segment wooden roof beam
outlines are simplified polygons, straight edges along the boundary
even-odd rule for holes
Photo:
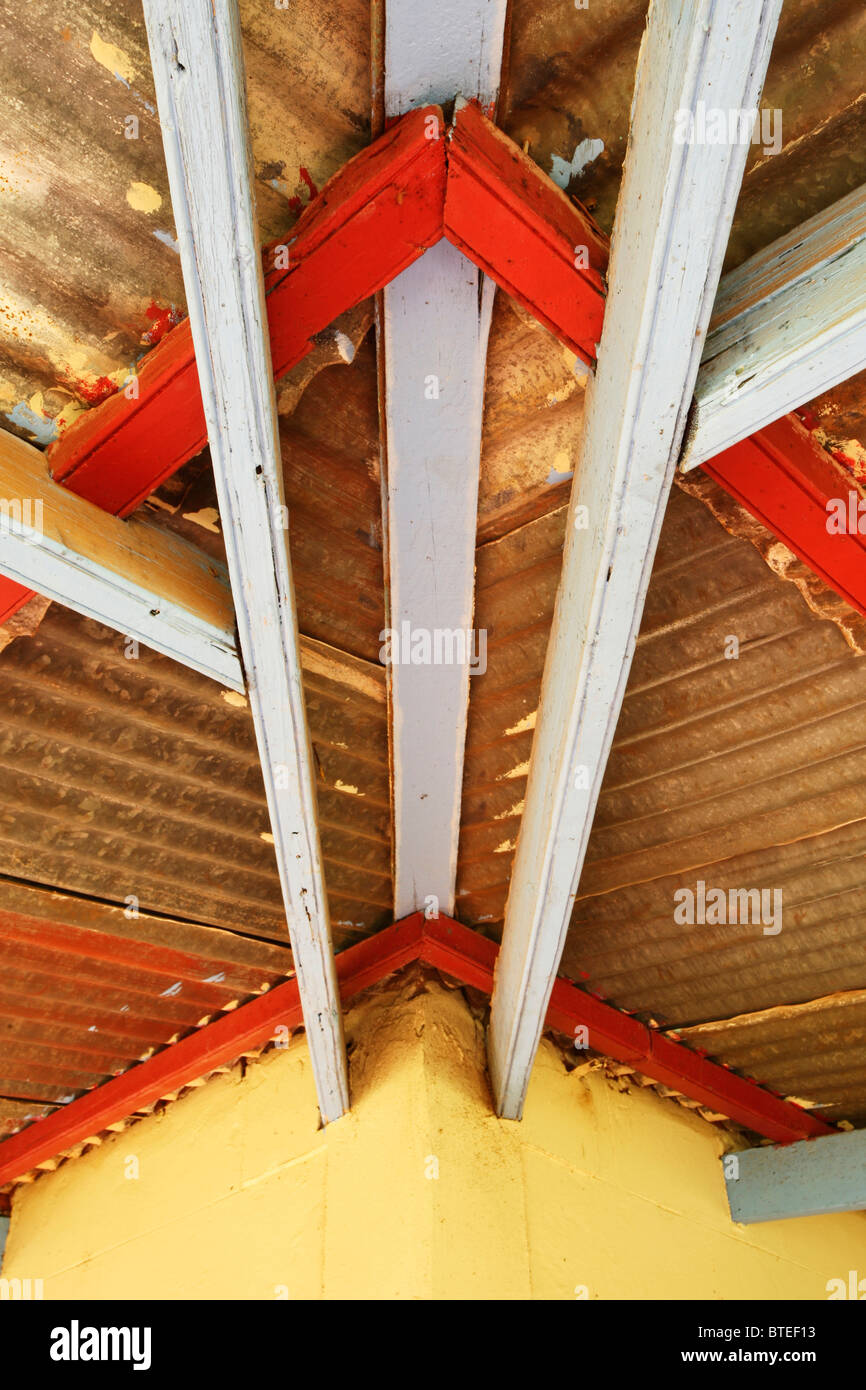
[[[848,481],[839,465],[795,415],[787,415],[703,463],[703,469],[857,611],[866,616],[866,536],[861,529],[861,497],[852,479]],[[828,525],[831,517],[838,519],[840,504],[843,511],[843,523]]]
[[[695,388],[695,396],[681,462],[682,471],[691,470],[866,367],[866,184],[744,262],[721,280]]]
[[[757,1147],[725,1156],[722,1163],[731,1217],[735,1223],[749,1224],[807,1216],[866,1210],[866,1131],[861,1129],[850,1133],[841,1133],[800,1141],[783,1147]],[[853,1272],[826,1284],[829,1293],[832,1282],[838,1290],[829,1296],[862,1299],[866,1281],[858,1283],[859,1276]]]
[[[203,406],[216,484],[244,664],[319,1105],[324,1121],[336,1120],[348,1107],[348,1082],[318,825],[312,751],[306,722],[283,490],[283,479],[262,266],[255,213],[240,24],[235,0],[145,0],[144,10]]]
[[[654,553],[676,462],[746,158],[745,145],[698,145],[677,139],[684,113],[704,108],[752,109],[759,97],[782,0],[652,0],[637,68],[628,147],[616,214],[608,296],[597,370],[588,390],[584,433],[570,504],[562,573],[547,655],[522,823],[512,873],[487,1041],[497,1111],[512,1119],[521,1116],[528,1081],[564,945],[598,796],[634,649]]]
[[[49,476],[44,453],[4,431],[0,433],[0,568],[8,580],[43,594],[241,692],[245,685],[236,649],[233,602],[225,567],[181,538],[139,519],[124,522],[59,486]]]
[[[477,657],[473,628],[476,518],[487,345],[495,286],[450,242],[443,240],[385,288],[380,336],[384,377],[384,495],[387,531],[388,663],[393,810],[395,916],[402,917],[419,908],[449,913],[453,910],[471,662]],[[507,0],[398,0],[385,6],[384,106],[386,119],[395,119],[420,101],[443,101],[462,91],[492,110],[498,95]],[[446,130],[440,125],[435,139],[445,152]],[[446,659],[436,661],[437,638]]]

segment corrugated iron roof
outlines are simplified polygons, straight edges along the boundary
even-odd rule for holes
[[[172,307],[182,311],[185,301],[141,4],[94,0],[78,3],[27,0],[26,13],[15,3],[0,4],[0,189],[4,219],[0,329],[0,406],[10,426],[24,430],[33,415],[52,419],[113,390],[112,374],[127,370],[165,328]],[[264,242],[289,229],[317,188],[368,142],[370,101],[369,14],[351,0],[329,0],[326,16],[319,7],[295,3],[286,10],[251,2],[241,5],[258,212]],[[51,426],[38,426],[46,438]]]
[[[714,1053],[722,1053],[732,1066],[750,1071],[765,1084],[789,1096],[804,1079],[803,1057],[809,1056],[808,1093],[797,1099],[819,1109],[830,1119],[866,1124],[866,990],[853,990],[802,1004],[780,1007],[680,1030],[683,1040]]]
[[[123,636],[54,605],[34,636],[11,643],[0,662],[0,769],[0,874],[122,903],[131,893],[148,909],[284,941],[286,926],[249,710],[232,693],[143,647],[129,660]],[[305,675],[309,717],[320,780],[321,835],[337,943],[347,943],[382,925],[390,915],[390,853],[384,687],[364,666],[313,642],[305,644]]]
[[[2,878],[0,887],[0,1123],[10,1132],[115,1075],[177,1038],[270,987],[292,973],[292,959],[289,947],[140,910],[132,900],[123,908]]]
[[[781,583],[747,542],[728,535],[701,504],[675,491],[664,525],[628,687],[598,807],[563,960],[562,972],[629,1011],[680,1027],[861,988],[866,954],[866,858],[863,730],[866,705],[863,659],[836,624],[815,614],[793,585]],[[547,631],[555,593],[564,514],[561,509],[478,551],[478,621],[488,623],[488,673],[475,681],[467,746],[459,883],[461,915],[499,934],[525,788]],[[678,925],[675,892],[700,880],[709,887],[778,889],[782,894],[782,930],[766,936],[760,926]],[[776,1085],[749,1053],[749,1033],[729,1056],[722,1024],[711,1032],[712,1053]],[[811,1044],[792,1059],[786,1089],[806,1096],[819,1068]],[[726,638],[737,637],[740,656],[726,659]]]
[[[840,608],[763,533],[748,545],[730,508],[675,493],[664,529],[636,656],[566,947],[563,970],[622,1006],[650,1015],[774,1087],[830,1105],[830,1113],[863,1120],[858,1012],[831,1002],[863,987],[864,795],[861,745],[863,646]],[[0,658],[0,913],[13,879],[121,905],[133,893],[147,911],[281,944],[287,938],[249,712],[220,689],[144,649],[128,661],[120,636],[53,607],[36,635],[15,640]],[[99,398],[161,332],[183,294],[140,6],[30,3],[26,31],[15,6],[0,4],[0,86],[6,110],[0,168],[6,234],[0,260],[7,304],[0,322],[0,405],[9,427],[45,440],[53,418]],[[321,830],[337,948],[385,925],[391,914],[391,845],[385,683],[377,655],[384,614],[376,366],[371,334],[351,363],[304,371],[283,388],[281,432],[309,716],[320,773]],[[458,887],[460,918],[494,935],[500,927],[520,818],[571,481],[582,426],[583,380],[571,355],[499,293],[491,332],[479,504],[476,627],[488,629],[488,672],[471,680]],[[320,184],[369,140],[369,7],[331,0],[326,7],[241,5],[262,236],[285,232]],[[729,268],[866,180],[865,12],[857,0],[786,0],[763,100],[783,112],[780,155],[751,154],[727,258]],[[646,0],[595,0],[586,10],[514,0],[503,126],[546,171],[558,173],[610,231]],[[31,1065],[28,1096],[0,1101],[0,1124],[15,1125],[68,1082],[132,1060],[116,1020],[154,984],[138,956],[98,968],[46,941],[42,956],[24,940],[6,944],[0,998],[18,1002],[7,1059]],[[679,928],[672,920],[673,891],[709,874],[718,885],[782,887],[785,926],[774,938],[722,927]],[[151,516],[217,555],[223,548],[206,452],[146,503]],[[865,374],[811,404],[834,443],[866,445],[862,426]],[[18,1017],[32,990],[15,963],[17,954],[67,1020],[40,1079],[40,1017]],[[170,994],[154,1015],[140,1006],[134,1043],[158,1044],[156,1025],[189,1025]],[[79,1031],[102,990],[107,1046],[96,1050]],[[725,637],[739,637],[739,659],[724,659]],[[125,138],[128,115],[138,119],[138,139]]]

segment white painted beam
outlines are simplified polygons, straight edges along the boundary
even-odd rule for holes
[[[389,668],[394,810],[395,917],[405,916],[435,898],[442,913],[453,912],[469,682],[469,660],[419,664],[394,659],[412,653],[401,638],[418,634],[417,651],[440,635],[441,654],[460,657],[460,645],[471,660],[478,481],[487,343],[495,287],[463,254],[443,239],[384,291],[385,416],[387,457],[386,488],[389,576],[389,628],[401,640]],[[384,100],[387,118],[427,102],[450,103],[458,93],[492,107],[498,93],[507,0],[390,0],[386,7]]]
[[[282,470],[252,178],[241,37],[235,0],[145,0],[144,7],[175,219],[238,626],[313,1069],[322,1117],[335,1120],[348,1106],[348,1084],[319,835],[311,747],[306,723],[284,503]]]
[[[698,376],[681,467],[690,470],[866,367],[866,185],[861,187],[743,263],[721,280]]]
[[[759,95],[782,0],[652,0],[639,57],[627,155],[615,220],[606,309],[596,376],[589,386],[581,450],[573,486],[560,586],[548,649],[524,811],[506,910],[502,947],[497,965],[488,1046],[497,1112],[519,1118],[571,915],[596,803],[635,645],[645,594],[747,153],[746,147],[677,143],[685,111],[754,107]]]
[[[790,1145],[754,1148],[725,1156],[722,1161],[731,1216],[736,1223],[748,1224],[813,1215],[821,1215],[866,1209],[866,1131],[858,1130],[794,1143]],[[863,1295],[854,1291],[850,1297],[859,1298]],[[861,1288],[866,1290],[866,1277]],[[838,1291],[836,1297],[846,1296]]]
[[[233,604],[225,567],[180,538],[135,518],[124,522],[52,481],[43,453],[5,431],[0,431],[0,573],[239,691],[245,687],[236,648]]]

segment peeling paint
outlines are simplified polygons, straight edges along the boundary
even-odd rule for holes
[[[153,236],[177,255],[180,256],[179,240],[173,236],[169,231],[162,229],[157,229],[153,231]]]
[[[157,190],[148,184],[136,181],[132,181],[126,193],[126,201],[133,209],[149,215],[155,213],[162,205],[162,197]]]
[[[196,512],[183,513],[183,518],[215,534],[221,534],[219,523],[219,514],[216,508],[210,507],[205,507]]]
[[[573,477],[573,469],[561,472],[554,469],[550,470],[545,480],[548,486],[556,485],[567,481]]]
[[[361,792],[358,787],[343,783],[340,779],[337,779],[334,785],[334,789],[345,793],[357,796],[364,796],[365,794]]]
[[[95,60],[104,67],[115,77],[126,85],[129,86],[137,73],[130,57],[119,47],[102,39],[95,29],[90,42],[90,51]]]
[[[550,178],[562,189],[566,189],[571,181],[581,175],[587,167],[599,157],[604,150],[604,142],[600,139],[585,139],[576,146],[571,160],[567,161],[556,155],[551,156]]]
[[[264,831],[266,832],[260,832],[259,838],[266,843],[273,845],[275,843],[273,834],[270,832]]]
[[[518,734],[535,728],[537,711],[533,711],[514,725],[504,730],[507,736]]]
[[[355,354],[355,346],[351,339],[343,331],[337,330],[334,336],[334,340],[339,354],[341,358],[345,363],[349,364],[353,361]]]
[[[179,310],[172,304],[168,306],[161,306],[152,301],[145,311],[145,315],[152,325],[142,336],[142,343],[148,346],[153,346],[160,342],[166,333],[180,322],[182,316]]]
[[[56,421],[48,418],[32,409],[30,405],[22,401],[17,404],[12,411],[3,412],[8,420],[13,424],[30,433],[36,442],[41,445],[48,445],[58,437],[59,430]]]
[[[530,764],[528,759],[515,767],[497,777],[498,781],[511,779],[528,776]]]
[[[221,690],[220,694],[225,703],[233,707],[240,708],[248,708],[248,703],[247,697],[242,693],[231,690]]]

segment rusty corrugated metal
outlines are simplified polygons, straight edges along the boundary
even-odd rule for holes
[[[35,635],[12,642],[0,660],[0,873],[121,903],[132,893],[146,908],[284,941],[286,927],[253,731],[247,706],[212,682],[141,647],[137,659],[126,659],[123,636],[54,605]],[[343,945],[382,925],[390,916],[390,845],[384,688],[380,673],[311,642],[304,649],[305,688],[317,766],[323,851],[337,945]]]
[[[140,0],[29,1],[25,7],[8,0],[0,5],[0,185],[4,222],[0,270],[0,407],[10,427],[33,425],[47,439],[55,416],[67,423],[71,412],[111,390],[113,373],[125,373],[160,329],[159,310],[182,309],[185,301]],[[259,221],[265,241],[289,229],[315,190],[370,140],[369,9],[348,0],[295,0],[285,9],[244,0],[241,7]]]
[[[864,660],[835,623],[817,616],[793,585],[781,583],[747,542],[728,535],[700,503],[675,490],[665,521],[628,688],[601,795],[562,964],[562,972],[618,1005],[669,1026],[684,1026],[863,987],[866,952],[866,781]],[[558,576],[564,514],[560,509],[478,550],[478,624],[488,626],[488,674],[474,678],[465,774],[458,898],[461,916],[498,936],[522,808],[547,635]],[[717,888],[778,888],[782,894],[782,931],[766,936],[760,925],[678,925],[673,894],[700,881]],[[785,1089],[806,1096],[823,1067],[812,1044],[797,1053]],[[723,1026],[707,1050],[777,1086],[775,1077],[763,1075],[746,1039],[735,1055],[727,1053]],[[842,1088],[849,1063],[835,1045],[826,1080]],[[725,659],[726,641],[733,634],[739,641],[739,658]]]
[[[280,432],[291,557],[300,633],[378,666],[385,611],[379,457],[376,362],[372,333],[367,333],[351,363],[324,366],[307,385],[291,413],[280,415]],[[138,513],[190,540],[193,544],[224,561],[225,553],[208,449],[164,483]]]
[[[861,77],[866,56],[866,12],[859,0],[785,0],[763,91],[761,106],[782,112],[780,153],[767,155],[753,144],[736,213],[727,259],[728,269],[866,180],[866,100]],[[508,79],[501,117],[504,128],[550,174],[569,164],[583,141],[601,142],[577,162],[583,167],[569,179],[568,190],[585,202],[606,231],[611,230],[626,144],[635,68],[645,21],[648,0],[594,0],[584,8],[544,6],[537,0],[512,0],[512,32]]]
[[[861,663],[843,619],[807,582],[782,584],[752,546],[729,536],[699,501],[674,494],[566,951],[565,971],[622,1005],[682,1027],[720,1021],[703,1045],[772,1084],[768,1038],[729,1016],[807,1003],[864,985],[859,914],[865,900]],[[36,636],[15,641],[0,657],[0,873],[118,902],[135,892],[150,909],[284,942],[285,927],[249,717],[206,682],[144,650],[126,662],[121,637],[53,608]],[[85,404],[143,351],[159,322],[151,313],[184,303],[139,3],[33,4],[24,29],[18,6],[0,3],[0,71],[8,112],[0,158],[6,229],[0,267],[7,304],[0,326],[0,408],[15,429]],[[282,438],[309,713],[319,766],[322,833],[337,946],[384,925],[390,914],[390,839],[384,677],[376,662],[384,612],[374,352],[369,337],[351,366],[328,367],[285,405]],[[472,678],[458,888],[459,916],[491,933],[499,930],[520,818],[549,625],[559,573],[564,513],[582,425],[582,382],[570,354],[499,294],[491,336],[480,490],[477,625],[488,630],[488,673]],[[338,0],[294,0],[288,10],[241,3],[262,235],[289,229],[304,202],[369,137],[369,7]],[[866,52],[866,13],[856,0],[786,0],[763,101],[782,110],[783,152],[770,159],[752,151],[728,254],[729,267],[866,180],[866,104],[859,75]],[[503,126],[548,171],[568,165],[583,140],[604,142],[567,185],[611,229],[646,0],[595,0],[585,10],[514,0]],[[671,925],[674,888],[712,871],[714,882],[779,884],[785,891],[785,923],[778,938]],[[784,1088],[815,1100],[824,1058],[839,1114],[857,1115],[856,1030],[817,1045],[802,1031]],[[149,511],[216,554],[222,545],[207,454],[162,488]],[[863,381],[811,403],[823,427],[841,444],[862,439]],[[726,635],[740,637],[739,661],[723,660]],[[139,117],[139,140],[124,139],[124,118]],[[768,563],[788,564],[765,537]]]
[[[11,1132],[143,1059],[171,1041],[276,984],[293,971],[290,947],[139,910],[130,899],[124,909],[3,877],[0,881],[0,1131]]]
[[[797,1099],[821,1110],[828,1118],[866,1124],[866,991],[856,990],[801,1005],[782,1007],[682,1030],[681,1036],[692,1045],[723,1056],[731,1065],[751,1072],[756,1078],[785,1095],[796,1094]],[[807,1095],[794,1090],[804,1081],[803,1057],[809,1057]]]

